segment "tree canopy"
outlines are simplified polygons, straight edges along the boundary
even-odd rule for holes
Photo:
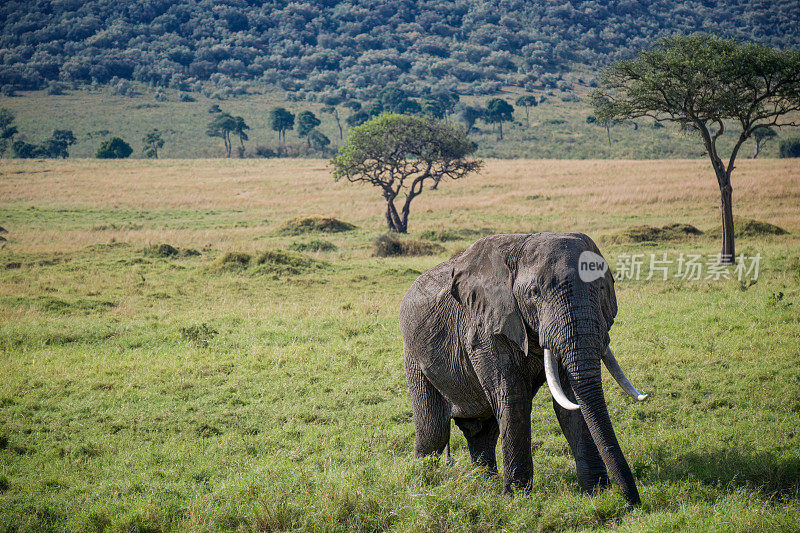
[[[463,130],[459,127],[420,117],[386,113],[372,119],[352,130],[332,162],[335,180],[345,179],[351,182],[368,183],[380,188],[387,203],[385,215],[389,230],[403,233],[407,232],[411,201],[422,192],[427,182],[435,189],[444,178],[459,179],[482,168],[482,161],[468,158],[476,148],[467,138]],[[405,195],[402,207],[398,213],[394,201],[401,193]]]
[[[659,121],[675,122],[685,129],[697,132],[711,160],[721,192],[723,231],[722,262],[732,262],[735,254],[733,228],[731,175],[738,152],[744,142],[759,128],[786,125],[798,125],[792,112],[800,111],[800,51],[772,49],[766,46],[703,34],[665,37],[651,49],[640,52],[635,59],[616,62],[601,73],[600,87],[589,96],[599,121],[624,120],[647,116]],[[729,129],[737,136],[730,153],[721,155],[718,140]]]
[[[119,137],[113,137],[101,143],[101,144],[96,153],[96,158],[107,159],[120,159],[127,158],[132,154],[133,150],[129,144]]]
[[[503,122],[509,121],[513,120],[513,107],[502,98],[493,98],[488,101],[485,113],[483,118],[495,126],[498,131],[498,139],[503,140],[503,130],[502,126]]]
[[[144,152],[147,157],[158,159],[158,151],[164,144],[164,140],[160,131],[154,128],[143,137],[142,140],[144,147]]]
[[[282,107],[275,107],[270,110],[268,118],[268,122],[272,130],[278,132],[279,138],[282,143],[285,143],[285,132],[294,128],[295,119],[295,115]]]

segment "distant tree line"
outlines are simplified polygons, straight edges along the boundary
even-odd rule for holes
[[[318,99],[330,95],[361,100],[374,98],[384,85],[395,81],[419,98],[438,90],[458,91],[462,94],[494,94],[501,86],[511,85],[531,90],[562,85],[561,73],[572,65],[594,66],[630,56],[661,35],[702,31],[751,39],[777,48],[800,44],[800,4],[793,0],[652,1],[624,0],[567,2],[563,0],[452,1],[356,0],[345,2],[270,0],[262,2],[235,0],[229,2],[148,0],[106,1],[11,0],[0,3],[0,89],[3,93],[48,87],[54,95],[64,90],[64,83],[109,83],[122,93],[129,91],[128,79],[188,91],[202,90],[201,82],[210,81],[221,98],[247,91],[249,80],[274,84],[299,98]]]

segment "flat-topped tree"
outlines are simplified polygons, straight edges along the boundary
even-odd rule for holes
[[[351,182],[368,183],[380,188],[387,203],[385,214],[388,230],[406,234],[411,203],[415,197],[422,193],[426,183],[430,183],[434,189],[443,178],[459,179],[482,168],[482,161],[467,158],[475,151],[475,145],[469,141],[461,128],[415,116],[392,114],[382,114],[352,129],[336,156],[331,162],[334,168],[333,176],[335,180],[345,179]],[[402,206],[399,213],[394,201],[402,194]]]
[[[712,162],[721,195],[722,236],[721,263],[730,264],[735,260],[731,175],[737,155],[743,143],[762,127],[798,125],[796,120],[786,115],[800,109],[800,51],[772,49],[766,46],[708,35],[696,34],[664,38],[650,50],[640,52],[635,59],[616,62],[601,73],[600,87],[590,95],[591,102],[599,121],[622,120],[648,116],[659,122],[675,122],[687,129],[697,131]],[[732,125],[739,133],[729,154],[720,154],[717,141]]]

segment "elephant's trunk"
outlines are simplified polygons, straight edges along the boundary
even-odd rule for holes
[[[574,393],[593,440],[605,465],[621,488],[628,502],[633,505],[640,504],[640,497],[632,473],[619,444],[609,417],[602,388],[599,353],[593,350],[590,354],[573,351],[565,354],[564,363]]]
[[[628,502],[633,505],[640,505],[640,497],[631,471],[617,440],[607,409],[602,387],[601,374],[601,356],[609,343],[608,332],[598,307],[591,304],[580,306],[564,306],[561,313],[557,313],[542,330],[545,334],[541,340],[543,345],[556,352],[565,368],[576,399],[594,442],[603,461],[616,482],[620,485]],[[571,294],[569,300],[574,301],[592,301],[591,297],[581,300],[580,295]]]

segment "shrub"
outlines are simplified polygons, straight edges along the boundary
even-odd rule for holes
[[[358,226],[333,218],[320,216],[315,216],[299,217],[286,221],[279,226],[277,233],[285,235],[297,235],[314,232],[335,233],[350,231]]]
[[[133,151],[130,145],[122,139],[118,137],[112,137],[101,144],[96,153],[96,158],[111,159],[120,159],[129,157]]]
[[[781,141],[779,147],[779,158],[796,158],[800,157],[800,137],[793,137]]]
[[[375,239],[374,244],[374,251],[373,255],[380,257],[433,255],[441,252],[446,249],[439,244],[411,239],[403,239],[394,235],[384,234]]]

